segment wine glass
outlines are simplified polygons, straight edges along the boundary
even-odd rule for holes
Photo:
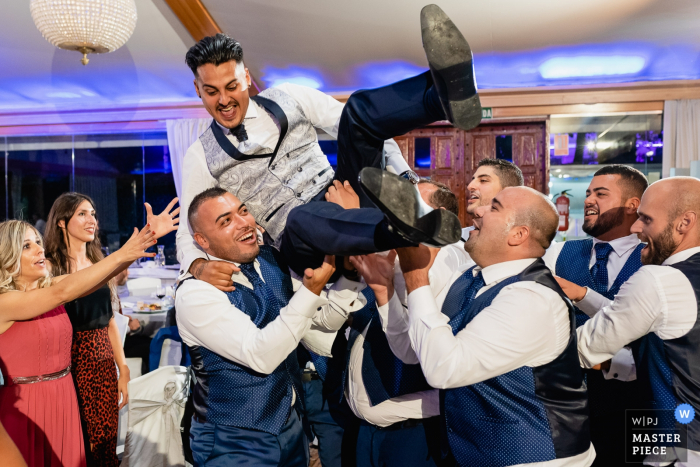
[[[164,286],[160,285],[156,288],[156,296],[161,300],[165,297],[166,293],[166,290]]]

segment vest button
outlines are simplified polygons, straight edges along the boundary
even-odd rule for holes
[[[270,169],[273,170],[276,168],[276,165],[274,164],[270,166]]]
[[[297,171],[300,172],[302,172],[303,168],[302,170],[302,167],[298,167]]]
[[[317,183],[316,180],[313,180],[312,183],[313,184],[315,185]]]
[[[296,197],[299,198],[301,197],[301,193],[296,193]]]

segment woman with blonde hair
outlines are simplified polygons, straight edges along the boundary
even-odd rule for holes
[[[112,281],[84,296],[75,299],[65,304],[65,309],[73,327],[73,334],[71,360],[73,377],[76,387],[81,417],[85,424],[89,442],[89,457],[95,467],[116,467],[118,463],[116,452],[118,421],[118,410],[128,402],[127,385],[130,377],[119,331],[113,316],[114,312],[119,312],[116,284]],[[94,202],[86,195],[69,191],[56,199],[49,213],[45,230],[46,256],[51,272],[56,275],[76,273],[104,260]],[[149,225],[161,236],[177,228],[178,219],[172,219],[179,213],[179,208],[169,213],[177,201],[176,197],[160,216],[152,216],[150,205],[146,205]]]
[[[70,373],[72,328],[63,306],[67,302],[98,289],[138,258],[154,255],[144,251],[156,243],[156,236],[147,225],[143,230],[135,232],[122,248],[103,261],[69,276],[52,277],[47,270],[42,239],[37,229],[25,221],[11,220],[0,223],[0,368],[5,380],[4,386],[0,387],[0,421],[30,467],[80,467],[85,465],[86,457],[75,389]]]

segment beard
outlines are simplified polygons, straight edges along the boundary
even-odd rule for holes
[[[584,232],[592,237],[596,238],[608,232],[612,229],[622,224],[624,221],[625,207],[619,207],[610,209],[599,215],[597,220],[595,222],[585,221],[582,227]]]
[[[661,265],[665,260],[671,256],[678,246],[678,243],[674,241],[672,232],[673,226],[672,224],[668,224],[664,231],[655,238],[650,238],[640,234],[639,235],[640,240],[647,243],[647,247],[642,251],[641,260],[644,265]]]

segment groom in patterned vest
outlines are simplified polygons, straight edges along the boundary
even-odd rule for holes
[[[326,254],[347,256],[374,252],[420,243],[442,246],[459,241],[461,227],[457,216],[445,210],[431,210],[422,202],[414,185],[396,175],[381,171],[385,157],[392,171],[416,182],[418,177],[411,171],[392,138],[437,121],[450,120],[457,128],[470,129],[481,123],[481,108],[474,78],[471,48],[458,29],[439,7],[429,4],[421,12],[422,39],[430,70],[417,76],[377,89],[357,91],[344,106],[332,97],[308,87],[287,83],[267,89],[253,97],[248,96],[251,80],[243,61],[243,50],[238,42],[223,34],[204,38],[187,52],[186,61],[193,72],[196,91],[213,120],[211,125],[188,150],[183,162],[183,179],[180,205],[186,211],[192,198],[204,189],[220,185],[247,205],[257,222],[266,231],[266,241],[280,250],[291,268],[300,274],[305,267],[317,268]],[[223,289],[231,286],[232,265],[209,261],[193,239],[190,227],[184,222],[177,235],[178,260],[182,266],[181,276],[188,272]],[[351,185],[361,198],[362,209],[346,210],[324,200],[327,189],[335,181]],[[318,144],[317,129],[338,138],[338,162],[335,173]],[[372,185],[378,195],[370,200],[360,189],[358,175],[363,168],[376,168]]]
[[[630,234],[630,229],[637,219],[637,211],[642,196],[648,184],[644,175],[636,169],[623,165],[610,165],[597,170],[586,192],[583,230],[593,238],[554,244],[543,258],[555,275],[560,284],[570,297],[574,296],[580,299],[575,301],[577,326],[581,326],[597,312],[601,297],[612,300],[626,281],[642,266],[640,257],[643,246],[636,234]],[[625,459],[623,450],[625,429],[624,417],[625,409],[637,409],[643,407],[642,388],[636,378],[635,363],[630,347],[624,347],[608,362],[601,366],[603,371],[586,370],[589,398],[591,433],[591,439],[596,450],[595,466],[624,465]]]

